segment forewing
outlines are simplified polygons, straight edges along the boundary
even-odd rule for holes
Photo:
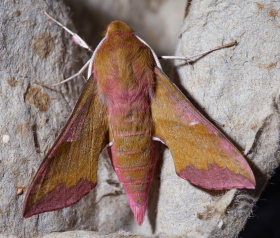
[[[43,212],[57,210],[72,205],[78,201],[97,185],[97,168],[99,156],[102,150],[108,142],[108,134],[107,111],[106,107],[102,102],[96,88],[96,83],[92,78],[88,80],[71,116],[57,141],[47,155],[40,167],[30,187],[26,197],[24,211],[24,217],[29,217]]]
[[[240,152],[226,138],[220,131],[198,112],[198,111],[180,91],[177,87],[173,85],[164,73],[159,69],[155,68],[156,82],[156,90],[154,98],[152,101],[152,112],[154,123],[154,136],[157,137],[169,147],[173,157],[177,174],[192,183],[207,189],[213,189],[218,190],[236,188],[255,188],[255,178],[246,160]]]

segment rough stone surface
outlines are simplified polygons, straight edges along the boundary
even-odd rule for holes
[[[190,55],[199,53],[234,40],[238,42],[238,46],[213,52],[192,65],[182,65],[180,61],[176,63],[178,75],[177,82],[193,100],[232,140],[244,153],[248,159],[257,179],[257,187],[255,191],[239,190],[230,195],[232,191],[212,196],[206,192],[195,188],[187,184],[182,184],[189,192],[177,196],[174,190],[172,203],[181,208],[176,211],[176,218],[171,219],[173,224],[167,223],[168,219],[174,212],[169,204],[163,212],[165,216],[159,220],[162,228],[167,232],[182,234],[188,234],[188,237],[236,237],[244,225],[251,211],[253,205],[273,171],[279,164],[279,140],[280,130],[279,111],[280,101],[279,60],[280,40],[279,17],[277,13],[280,9],[280,3],[276,1],[236,1],[232,2],[228,1],[209,0],[205,1],[193,0],[191,4],[183,26],[181,30],[181,37],[177,49],[177,55]],[[168,187],[162,184],[159,206],[166,204],[170,197],[171,193]],[[176,225],[188,216],[188,225]],[[169,170],[171,166],[163,166],[163,170]],[[191,204],[188,196],[193,193]],[[185,196],[185,205],[183,200],[181,196]]]
[[[27,0],[23,1],[1,1],[0,14],[0,63],[0,73],[1,77],[0,84],[0,233],[17,237],[35,237],[40,234],[55,231],[73,229],[77,224],[77,228],[92,228],[93,224],[91,221],[84,221],[78,217],[89,211],[90,207],[85,210],[82,203],[75,208],[33,217],[29,219],[23,219],[22,215],[23,205],[26,190],[43,158],[64,124],[79,95],[83,80],[76,80],[68,84],[52,89],[42,85],[52,84],[77,71],[87,56],[82,58],[78,48],[71,41],[71,37],[58,27],[49,21],[43,13],[44,10],[57,17],[60,21],[65,23],[69,22],[65,6],[59,1],[39,1]],[[86,201],[93,200],[96,194],[91,194]]]
[[[69,231],[67,232],[62,232],[60,233],[56,232],[43,236],[43,238],[123,238],[127,237],[128,238],[150,238],[147,236],[137,235],[133,235],[127,232],[122,231],[114,233],[108,234],[108,235],[97,233],[99,232],[87,231]]]
[[[236,47],[213,52],[190,66],[176,61],[177,76],[175,82],[205,113],[208,117],[218,125],[246,155],[253,169],[257,179],[257,187],[256,191],[236,190],[211,192],[197,188],[176,176],[173,162],[169,151],[165,149],[163,164],[159,167],[150,196],[150,203],[144,223],[140,228],[135,222],[125,194],[117,178],[106,153],[101,154],[99,168],[99,183],[96,189],[80,202],[72,207],[26,219],[22,219],[23,202],[26,190],[43,158],[68,117],[80,92],[82,81],[77,79],[67,84],[52,89],[42,85],[54,83],[74,73],[88,59],[88,55],[73,45],[68,34],[46,19],[41,11],[46,10],[66,25],[74,29],[62,1],[5,1],[0,5],[0,49],[1,53],[0,76],[0,237],[126,237],[170,237],[174,236],[189,237],[236,237],[244,225],[254,203],[274,170],[279,164],[279,104],[279,58],[280,42],[279,17],[280,3],[276,1],[240,1],[196,0],[188,1],[185,20],[181,30],[181,36],[177,49],[177,55],[192,55],[234,40],[240,42]],[[174,11],[174,0],[140,1],[83,0],[79,1],[66,0],[73,11],[74,20],[80,34],[94,47],[97,41],[94,35],[105,27],[111,20],[118,18],[129,22],[141,36],[161,53],[170,54],[175,43],[176,32],[171,30],[173,24],[180,20]]]

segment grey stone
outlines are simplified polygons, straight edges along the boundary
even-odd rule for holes
[[[187,234],[191,237],[236,237],[244,225],[254,204],[274,170],[279,164],[279,90],[280,86],[279,75],[279,62],[280,41],[279,18],[277,14],[280,8],[279,2],[263,1],[259,3],[252,1],[199,1],[193,0],[190,7],[181,31],[181,38],[177,47],[177,55],[189,55],[196,54],[226,43],[237,40],[238,46],[213,52],[192,65],[182,65],[182,62],[177,62],[176,67],[178,71],[178,83],[196,103],[228,136],[240,149],[246,156],[255,174],[257,181],[256,191],[242,190],[224,192],[226,194],[211,195],[189,185],[181,185],[188,187],[185,199],[186,206],[182,200],[182,195],[174,196],[172,201],[180,207],[176,214],[177,219],[172,219],[173,225],[167,222],[174,211],[165,210],[163,219],[159,219],[165,232],[175,232],[179,234]],[[167,186],[163,186],[160,198],[166,201],[168,195]],[[184,226],[176,226],[184,217],[188,217],[188,223]],[[169,170],[171,166],[163,166],[164,170]],[[195,204],[198,199],[201,203]],[[194,205],[192,209],[189,203]],[[218,211],[223,206],[222,211]]]
[[[65,6],[60,1],[38,1],[28,0],[26,1],[2,1],[0,9],[0,22],[1,26],[0,41],[1,60],[0,69],[0,158],[0,233],[13,235],[17,237],[34,237],[42,233],[65,230],[80,223],[88,229],[87,222],[83,222],[84,216],[79,217],[79,212],[74,208],[24,219],[22,215],[23,205],[26,190],[41,162],[69,115],[79,95],[83,83],[81,79],[52,89],[42,85],[50,85],[76,72],[87,56],[71,43],[71,37],[60,28],[50,22],[43,12],[45,10],[54,16],[59,15],[58,19],[66,24],[69,20]],[[85,201],[89,202],[96,196],[93,192]],[[83,210],[83,204],[78,204],[78,211]],[[89,219],[90,229],[94,224]],[[83,213],[88,212],[90,208],[86,208]]]
[[[106,235],[91,231],[82,231],[76,230],[78,231],[59,232],[56,232],[43,236],[43,238],[85,238],[126,238],[124,237],[133,238],[148,238],[148,236],[133,235],[127,232],[122,231]]]

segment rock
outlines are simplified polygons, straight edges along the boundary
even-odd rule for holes
[[[69,20],[65,6],[61,3],[56,1],[36,1],[28,0],[23,2],[11,1],[5,1],[1,3],[0,14],[1,31],[0,36],[1,61],[0,68],[1,75],[0,86],[0,205],[0,232],[5,237],[9,235],[17,237],[34,237],[43,233],[68,229],[75,226],[77,218],[76,209],[65,210],[33,217],[25,220],[22,215],[23,203],[27,188],[45,155],[67,119],[81,91],[83,80],[77,79],[69,84],[51,88],[43,85],[49,85],[59,81],[64,78],[71,75],[79,69],[87,55],[79,50],[71,41],[71,37],[60,28],[48,20],[44,13],[44,9],[54,16],[66,24]],[[94,193],[87,200],[93,199]],[[81,203],[78,209],[83,210]],[[81,222],[86,226],[86,222]]]
[[[266,1],[260,3],[252,1],[219,2],[215,0],[203,1],[193,0],[191,4],[183,26],[181,30],[181,38],[177,47],[177,55],[193,55],[230,42],[236,40],[238,46],[213,52],[192,65],[184,65],[182,61],[176,63],[178,74],[177,82],[214,123],[219,126],[247,157],[257,179],[257,187],[255,191],[238,190],[233,193],[229,191],[223,194],[213,195],[188,185],[187,193],[177,195],[174,190],[181,191],[173,182],[174,191],[169,191],[168,186],[162,185],[159,206],[164,214],[163,218],[159,220],[161,225],[157,229],[174,234],[185,234],[189,237],[236,237],[244,225],[254,204],[274,170],[279,164],[279,92],[280,84],[278,75],[280,69],[278,53],[280,49],[279,29],[276,16],[270,12],[280,10],[280,4]],[[174,208],[163,209],[172,193],[172,203],[181,208],[176,210],[176,218],[169,219],[174,215]],[[223,212],[218,211],[222,200],[225,200]],[[176,226],[187,217],[189,221]],[[164,170],[170,170],[170,166],[163,166]],[[200,200],[199,204],[192,202]]]
[[[56,232],[43,236],[43,238],[126,238],[124,237],[131,238],[149,238],[148,236],[132,235],[129,233],[122,231],[106,235],[91,231],[70,231],[66,232]]]

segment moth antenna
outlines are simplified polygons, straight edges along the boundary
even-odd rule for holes
[[[44,10],[44,14],[53,21],[60,26],[70,34],[72,35],[72,40],[73,38],[74,43],[84,48],[85,48],[90,51],[93,52],[91,48],[88,45],[80,36],[73,32],[65,26],[56,20],[52,17],[46,12]]]
[[[56,86],[67,82],[75,78],[76,77],[77,77],[82,74],[89,65],[91,60],[92,59],[88,60],[84,66],[75,74],[58,83],[49,85],[47,86]]]
[[[234,46],[235,46],[239,43],[236,41],[234,41],[228,44],[224,45],[223,45],[207,51],[194,55],[190,56],[160,56],[159,59],[164,59],[179,60],[183,60],[187,62],[185,63],[190,63],[190,64],[195,62],[205,56],[213,52],[221,49],[228,48]]]

